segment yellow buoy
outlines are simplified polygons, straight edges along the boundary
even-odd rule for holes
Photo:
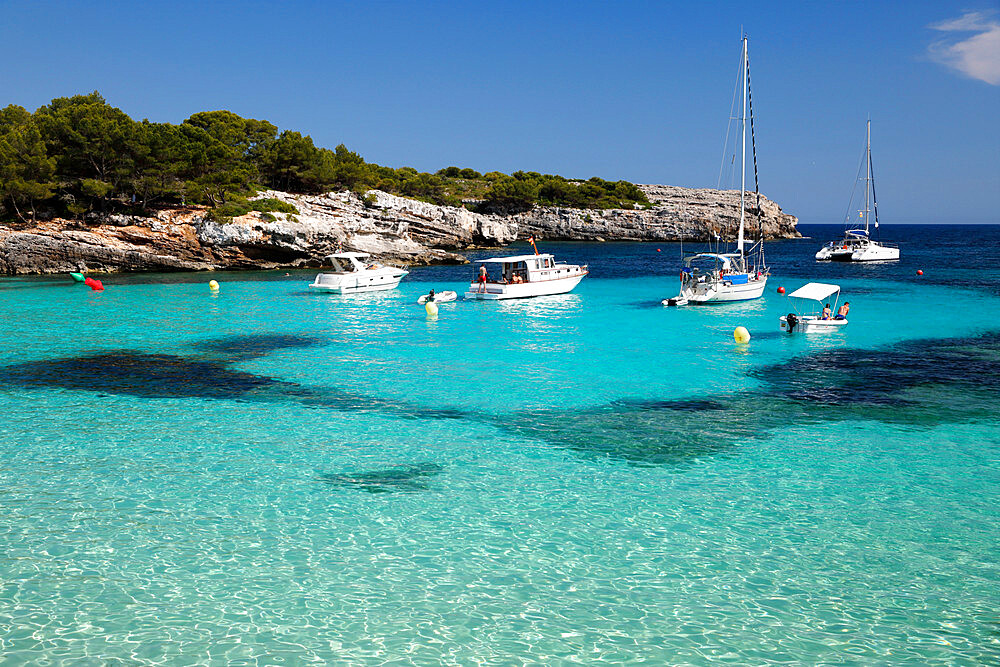
[[[213,291],[218,291],[219,289],[219,283],[215,280],[211,280],[209,283],[210,290]]]
[[[738,326],[734,331],[733,335],[736,342],[740,344],[745,344],[749,342],[751,338],[749,331],[743,326]]]
[[[438,313],[438,307],[436,303],[432,301],[425,302],[425,310],[429,318],[430,317],[437,317]]]

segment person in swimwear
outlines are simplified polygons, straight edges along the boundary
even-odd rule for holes
[[[831,319],[832,313],[831,309],[830,304],[826,304],[822,312],[821,320],[827,320]]]
[[[838,308],[837,314],[834,319],[841,320],[846,320],[850,309],[850,305],[849,302],[846,302]]]

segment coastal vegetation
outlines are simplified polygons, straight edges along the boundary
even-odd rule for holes
[[[333,150],[316,146],[310,136],[289,130],[280,131],[269,121],[244,118],[229,111],[198,112],[179,124],[136,121],[96,93],[59,98],[31,113],[16,104],[0,109],[0,217],[25,221],[60,216],[84,219],[95,213],[143,211],[160,206],[208,205],[212,218],[223,220],[252,211],[295,213],[294,207],[277,199],[251,200],[255,193],[266,188],[302,194],[349,189],[359,194],[376,189],[437,204],[469,207],[484,212],[507,214],[528,211],[537,204],[581,208],[614,208],[650,205],[644,193],[632,183],[591,178],[585,181],[519,170],[509,175],[494,171],[482,174],[470,168],[448,167],[431,175],[409,167],[393,168],[371,163],[341,144]]]

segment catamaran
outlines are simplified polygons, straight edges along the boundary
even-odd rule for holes
[[[847,262],[872,261],[891,261],[900,259],[900,252],[897,246],[870,239],[870,215],[874,213],[874,229],[878,230],[879,224],[871,155],[870,126],[870,119],[867,124],[866,156],[864,163],[866,170],[865,179],[865,201],[864,208],[858,211],[859,217],[864,220],[864,227],[857,225],[852,226],[849,222],[843,239],[826,244],[815,255],[816,261],[843,261]]]
[[[480,268],[476,280],[471,283],[464,297],[471,300],[502,300],[561,294],[571,291],[588,273],[588,265],[580,265],[557,263],[552,254],[538,252],[532,237],[530,241],[536,254],[492,258],[476,261]]]
[[[663,305],[709,304],[742,301],[759,298],[764,293],[769,273],[764,260],[763,247],[763,228],[760,218],[760,202],[756,167],[754,171],[756,205],[755,209],[758,216],[759,239],[747,251],[745,238],[746,218],[746,137],[748,110],[750,115],[751,146],[756,164],[755,144],[752,119],[752,102],[750,96],[748,41],[745,35],[742,40],[741,85],[742,89],[741,144],[740,218],[735,252],[724,253],[718,252],[699,253],[685,258],[680,275],[681,289],[677,297],[663,301]]]

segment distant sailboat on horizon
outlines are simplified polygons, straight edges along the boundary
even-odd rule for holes
[[[897,246],[870,239],[870,216],[874,212],[874,229],[879,230],[877,199],[875,195],[873,170],[871,154],[871,123],[870,118],[867,123],[865,166],[866,170],[865,180],[865,197],[864,208],[858,211],[864,222],[863,230],[859,225],[851,225],[850,204],[844,237],[838,241],[832,241],[819,250],[815,255],[816,261],[839,261],[848,262],[871,261],[892,261],[900,259],[900,252]]]

